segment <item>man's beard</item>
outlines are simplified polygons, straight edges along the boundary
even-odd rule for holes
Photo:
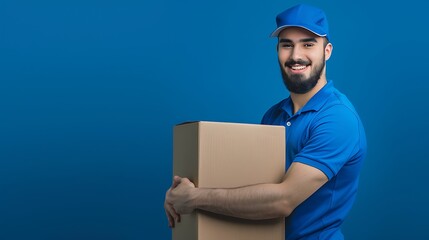
[[[286,73],[285,69],[295,64],[298,64],[307,66],[312,62],[301,60],[297,60],[297,61],[290,59],[282,66],[280,62],[279,62],[282,75],[283,81],[285,85],[289,91],[298,94],[304,94],[308,92],[315,87],[321,75],[325,65],[325,55],[320,62],[322,62],[318,65],[313,65],[314,68],[311,72],[309,78],[305,79],[303,74],[293,74],[290,76]]]

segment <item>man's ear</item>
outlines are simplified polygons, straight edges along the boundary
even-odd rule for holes
[[[330,57],[332,53],[333,49],[333,45],[330,43],[328,43],[325,47],[325,61],[327,61]]]

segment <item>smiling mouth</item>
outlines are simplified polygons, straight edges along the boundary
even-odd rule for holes
[[[302,70],[306,68],[308,66],[304,65],[294,65],[289,67],[293,70]]]
[[[288,67],[290,70],[292,74],[299,74],[304,73],[309,65],[295,64],[293,65],[288,65]]]
[[[292,60],[294,59],[290,59],[285,62],[284,66],[289,69],[290,73],[293,74],[300,74],[305,72],[310,65],[311,67],[311,61],[306,61],[302,59]]]

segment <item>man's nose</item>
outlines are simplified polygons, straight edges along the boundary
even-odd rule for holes
[[[290,58],[294,60],[303,59],[302,52],[302,50],[298,47],[294,47],[292,50],[292,52]]]

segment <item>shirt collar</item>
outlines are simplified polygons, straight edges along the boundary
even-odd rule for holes
[[[315,94],[296,114],[299,114],[303,112],[312,111],[317,111],[321,109],[321,108],[326,102],[328,98],[332,93],[334,90],[334,86],[333,81],[329,80],[326,85]],[[284,101],[282,108],[285,111],[291,116],[293,115],[293,104],[291,99],[290,96]]]

